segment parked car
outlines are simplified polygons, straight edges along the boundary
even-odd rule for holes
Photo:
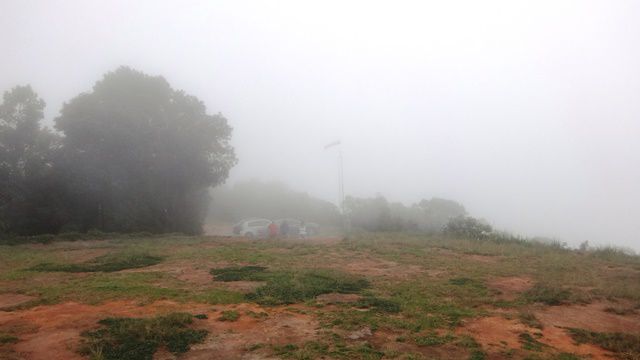
[[[302,220],[297,219],[293,218],[284,218],[275,220],[275,224],[276,223],[280,229],[282,225],[286,220],[289,227],[288,235],[295,236],[299,235],[299,231],[302,223]],[[306,230],[307,232],[307,236],[316,236],[319,232],[319,224],[311,222],[305,222]]]
[[[233,232],[234,234],[244,236],[251,238],[256,237],[266,237],[268,233],[268,227],[271,222],[270,220],[261,218],[249,218],[241,221],[234,225]]]

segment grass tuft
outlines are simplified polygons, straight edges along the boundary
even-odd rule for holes
[[[542,303],[548,305],[560,305],[567,302],[570,298],[571,294],[568,290],[549,286],[541,284],[536,284],[535,286],[525,292],[523,295],[526,301],[532,303]]]
[[[0,333],[0,345],[5,344],[16,343],[19,339],[16,337],[12,335],[3,333]]]
[[[203,341],[208,332],[204,330],[195,330],[188,327],[193,321],[193,315],[186,313],[172,313],[167,315],[150,318],[107,318],[98,322],[102,327],[96,330],[84,332],[82,335],[84,339],[79,352],[84,355],[88,355],[95,360],[118,360],[122,359],[135,360],[151,360],[159,347],[165,347],[174,354],[179,354],[188,351],[191,345]]]
[[[419,346],[437,346],[445,344],[452,341],[456,338],[449,334],[443,336],[439,336],[436,332],[430,332],[429,334],[422,336],[418,336],[414,338],[415,343]]]
[[[299,272],[287,271],[268,271],[265,267],[255,266],[246,266],[242,267],[232,267],[210,270],[217,280],[226,281],[248,280],[253,281],[266,281],[265,285],[256,289],[253,293],[247,294],[247,299],[265,305],[272,305],[291,304],[312,299],[319,295],[329,293],[357,293],[371,285],[366,279],[353,277],[334,271],[317,269]]]
[[[633,360],[640,358],[640,336],[632,334],[618,333],[602,333],[590,331],[582,329],[572,328],[568,328],[567,330],[572,337],[578,344],[589,343],[597,345],[607,350],[614,352],[619,358]]]
[[[368,296],[359,300],[356,305],[363,308],[369,308],[375,311],[391,313],[397,313],[401,311],[401,305],[396,301],[374,297],[375,296]]]
[[[526,332],[519,334],[519,340],[522,345],[522,348],[526,350],[535,351],[539,352],[543,350],[543,349],[548,346],[544,344],[535,339],[532,335],[527,332]]]
[[[211,269],[210,273],[215,276],[215,280],[220,281],[226,282],[247,280],[252,281],[263,281],[263,276],[266,270],[266,267],[258,266],[235,266],[225,268]]]
[[[218,319],[220,321],[225,321],[234,322],[238,320],[240,316],[240,315],[237,311],[233,310],[226,310],[228,311],[223,311],[221,315]]]
[[[143,253],[118,253],[114,254],[106,254],[88,262],[77,264],[64,264],[42,263],[31,268],[30,270],[42,272],[113,272],[127,269],[140,268],[157,264],[161,262],[163,258]]]

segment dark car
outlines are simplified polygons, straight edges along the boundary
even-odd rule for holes
[[[275,222],[281,230],[281,228],[283,223],[286,221],[289,227],[288,235],[298,236],[300,232],[300,228],[302,224],[302,220],[297,219],[293,218],[283,218],[275,220]],[[319,224],[311,222],[305,222],[306,231],[308,236],[316,236],[319,232]]]

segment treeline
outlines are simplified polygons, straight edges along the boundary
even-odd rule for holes
[[[212,200],[209,211],[209,221],[214,222],[219,221],[234,222],[251,217],[261,217],[271,219],[285,218],[290,217],[318,223],[324,226],[339,226],[341,217],[338,208],[330,202],[312,197],[306,193],[293,190],[283,183],[277,182],[265,182],[256,180],[235,183],[235,185],[218,187],[212,191]]]
[[[443,231],[445,226],[452,219],[460,217],[464,218],[467,214],[463,205],[452,200],[433,198],[429,200],[424,199],[412,205],[408,206],[398,202],[389,202],[383,196],[379,195],[373,198],[366,198],[346,197],[345,202],[345,209],[353,227],[369,231],[408,231],[432,233],[438,233]]]
[[[88,92],[80,94],[66,103],[54,121],[55,132],[41,125],[45,103],[30,86],[19,86],[5,92],[0,107],[0,235],[8,236],[96,230],[103,232],[149,232],[156,233],[177,232],[193,234],[200,232],[209,201],[208,189],[224,181],[237,160],[229,143],[232,131],[223,115],[209,115],[202,101],[181,91],[174,90],[163,77],[145,75],[125,66],[107,74]]]

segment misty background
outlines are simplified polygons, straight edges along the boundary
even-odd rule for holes
[[[322,148],[336,139],[342,140],[346,195],[368,197],[381,193],[389,200],[410,204],[434,196],[460,201],[472,215],[487,219],[494,227],[523,234],[556,237],[575,245],[585,240],[598,244],[613,244],[640,249],[640,141],[640,3],[633,1],[551,1],[349,2],[143,1],[137,2],[7,1],[0,3],[0,91],[29,83],[47,103],[44,123],[51,126],[65,101],[87,90],[105,73],[123,64],[152,75],[163,75],[171,85],[203,100],[209,113],[221,112],[233,128],[232,141],[238,160],[226,183],[255,179],[283,181],[294,189],[334,202],[338,200],[337,151]]]

